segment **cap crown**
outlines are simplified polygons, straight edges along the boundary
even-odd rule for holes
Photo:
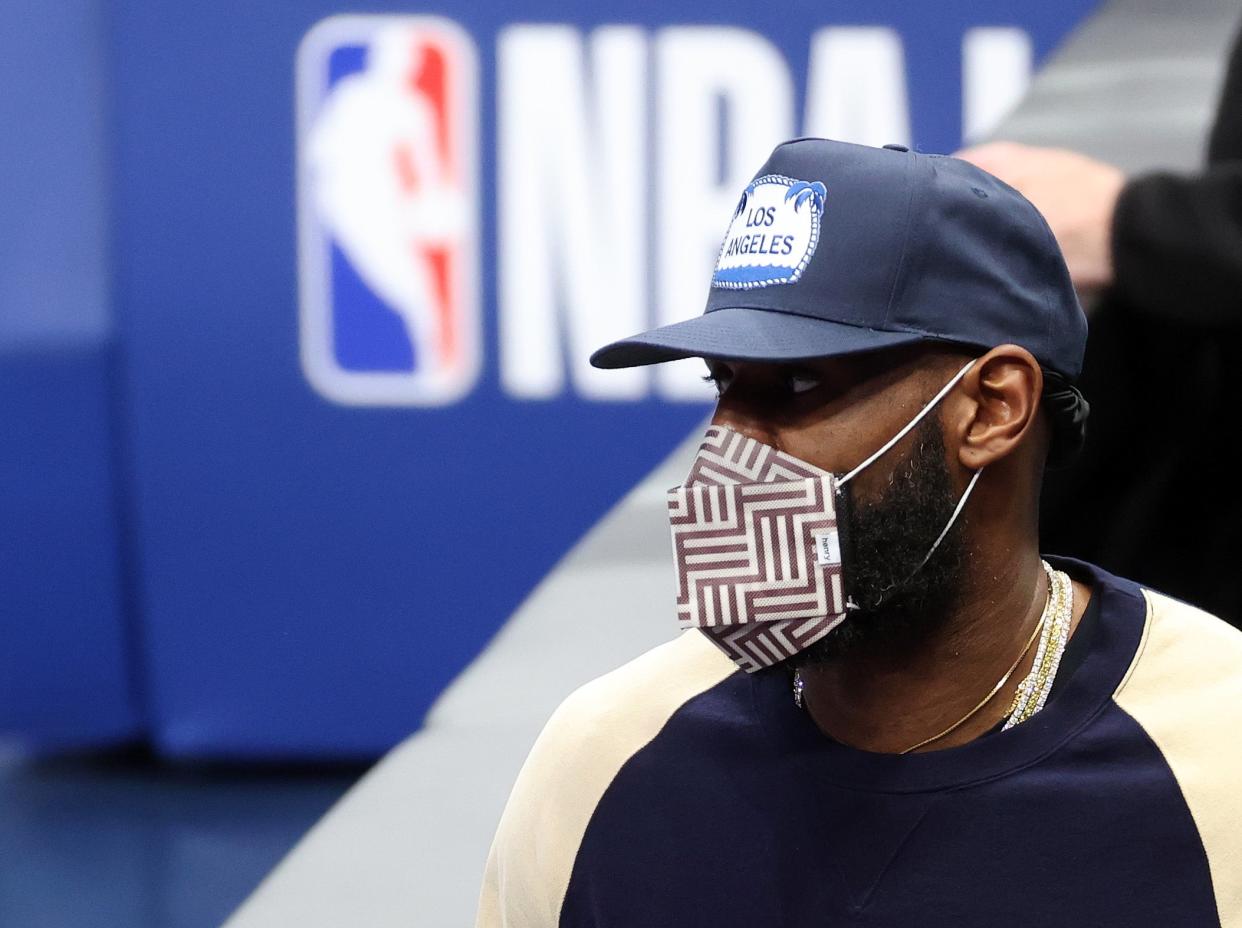
[[[1025,347],[1045,366],[1074,381],[1080,372],[1086,337],[1086,321],[1056,241],[1036,208],[1015,190],[972,164],[951,157],[817,139],[798,139],[778,146],[747,189],[723,243],[706,310],[708,314],[726,308],[761,309],[832,321],[879,331],[906,333],[984,348],[1011,342]]]

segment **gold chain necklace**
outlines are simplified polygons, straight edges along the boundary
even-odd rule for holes
[[[1005,685],[1026,656],[1037,637],[1041,639],[1041,651],[1052,652],[1044,647],[1049,636],[1040,634],[1054,625],[1062,626],[1062,618],[1072,614],[1072,591],[1066,575],[1054,571],[1047,562],[1041,560],[1041,565],[1049,581],[1048,595],[1041,616],[1021,652],[1007,671],[986,696],[964,716],[944,730],[903,750],[898,754],[907,754],[947,736],[971,719],[988,704]],[[1054,662],[1048,665],[1052,673],[1045,672],[1044,680],[1040,680],[1035,670],[1044,666],[1038,653],[1035,662],[1036,667],[1024,683],[1040,684],[1040,692],[1030,703],[1030,712],[1018,721],[1024,720],[1042,708],[1068,635],[1068,622],[1064,622],[1064,637],[1058,637],[1059,645]],[[795,706],[802,707],[805,684],[800,669],[795,671],[793,686]],[[1022,692],[1020,687],[1005,728],[1017,724],[1014,720],[1018,699]],[[1068,588],[1070,592],[1067,597],[1063,591]],[[1068,600],[1070,608],[1064,608]]]
[[[1050,625],[1049,619],[1053,613],[1055,578],[1051,566],[1041,560],[1041,564],[1049,581],[1049,592],[1039,620],[1019,655],[1004,675],[984,698],[964,716],[944,730],[899,752],[901,754],[907,754],[947,736],[973,717],[987,705],[1005,685],[1021,663],[1037,638],[1041,637],[1041,631]]]

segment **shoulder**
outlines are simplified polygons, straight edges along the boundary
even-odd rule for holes
[[[509,805],[553,797],[565,807],[577,801],[592,808],[623,764],[658,734],[665,724],[686,703],[736,672],[736,666],[702,634],[693,630],[584,685],[567,697],[552,715],[534,745],[513,790]]]
[[[1115,693],[1114,701],[1138,723],[1162,755],[1179,788],[1196,827],[1208,861],[1222,925],[1242,925],[1242,868],[1235,866],[1242,857],[1242,809],[1237,786],[1242,773],[1242,744],[1236,736],[1242,725],[1242,633],[1208,613],[1158,593],[1143,590],[1148,609],[1143,639],[1129,672]]]
[[[691,699],[717,685],[737,670],[731,661],[699,632],[690,631],[575,691],[554,712],[533,747],[515,783],[489,855],[478,921],[479,926],[555,926],[578,848],[597,804],[622,766],[655,737],[674,714]]]
[[[701,633],[691,630],[583,686],[566,698],[550,719],[536,744],[535,751],[568,747],[584,738],[592,741],[594,748],[614,747],[623,751],[639,747],[656,734],[671,715],[687,701],[714,686],[737,670],[736,666]]]
[[[1154,720],[1153,713],[1180,715],[1179,727],[1200,723],[1210,725],[1223,721],[1242,721],[1242,634],[1242,632],[1209,613],[1154,591],[1142,590],[1147,608],[1146,625],[1142,641],[1127,675],[1117,690],[1116,699],[1121,706]]]

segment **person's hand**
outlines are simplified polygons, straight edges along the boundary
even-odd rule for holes
[[[1111,228],[1117,199],[1126,179],[1117,167],[1070,150],[1036,147],[1003,141],[984,144],[959,151],[956,156],[973,163],[1014,187],[1030,200],[1045,217],[1063,253],[1075,287],[1081,292],[1089,292],[1112,283]]]

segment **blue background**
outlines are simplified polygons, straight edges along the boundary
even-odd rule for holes
[[[0,731],[22,734],[47,747],[69,748],[133,735],[141,730],[140,702],[133,688],[131,627],[126,626],[118,420],[118,361],[109,294],[109,111],[103,88],[108,85],[103,13],[98,3],[79,0],[48,4],[26,1],[0,3],[0,246]]]
[[[1,77],[26,80],[25,110],[4,113],[4,122],[31,127],[33,142],[0,142],[0,169],[26,171],[22,185],[0,184],[4,242],[30,245],[16,263],[33,268],[29,282],[0,284],[4,308],[26,322],[0,325],[0,415],[11,441],[0,447],[1,566],[6,647],[0,655],[0,729],[42,745],[64,738],[109,740],[146,730],[165,755],[250,757],[371,756],[418,727],[428,707],[569,547],[703,417],[703,406],[660,402],[589,403],[570,395],[547,402],[512,401],[499,389],[495,313],[495,46],[498,29],[513,22],[670,25],[664,4],[471,3],[459,8],[260,0],[200,4],[79,0],[27,18],[0,34]],[[478,387],[457,405],[433,409],[342,407],[319,398],[299,366],[294,209],[294,55],[301,36],[325,15],[363,11],[432,13],[457,20],[479,48],[484,362]],[[1030,32],[1039,58],[1094,5],[1093,1],[948,3],[684,3],[678,22],[741,24],[764,34],[785,53],[801,101],[810,36],[822,25],[892,24],[904,40],[915,144],[926,150],[951,151],[960,143],[960,38],[973,25],[1020,25]],[[60,304],[72,304],[72,325],[55,315]]]

